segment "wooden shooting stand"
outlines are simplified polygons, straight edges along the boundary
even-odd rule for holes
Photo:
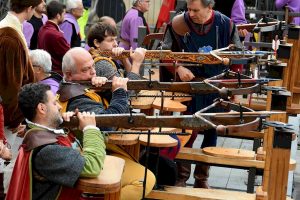
[[[280,200],[291,199],[286,197],[287,184],[287,180],[289,168],[290,154],[290,150],[293,132],[292,131],[278,128],[279,129],[274,129],[272,141],[272,146],[267,150],[265,163],[261,161],[251,162],[254,160],[239,160],[238,165],[243,166],[248,165],[254,167],[261,167],[265,170],[263,178],[264,182],[263,186],[259,188],[255,194],[249,194],[241,192],[229,191],[214,189],[205,189],[197,188],[197,189],[178,187],[166,187],[162,190],[154,190],[146,197],[150,199],[177,199],[181,197],[185,199],[204,199],[208,200],[217,199],[221,200],[225,199],[262,200]],[[222,165],[235,162],[235,159],[229,158],[223,158],[206,155],[206,158],[202,157],[202,162],[208,163],[211,162],[215,163],[217,162]],[[200,149],[194,149],[186,148],[182,151],[201,151]],[[196,160],[196,158],[191,156],[191,152],[186,153],[192,160]]]
[[[230,158],[239,159],[250,160],[254,160],[255,158],[255,152],[247,150],[231,148],[215,147],[207,147],[202,149],[203,153],[204,153],[208,155],[219,157]]]
[[[108,154],[105,158],[104,165],[103,169],[100,174],[97,178],[80,178],[77,183],[76,186],[77,189],[89,194],[103,194],[104,196],[104,200],[119,200],[120,198],[121,184],[121,179],[123,172],[125,164],[125,162],[123,159],[113,156],[109,156]]]
[[[291,56],[288,63],[288,69],[285,73],[286,78],[283,85],[284,86],[292,93],[292,96],[288,98],[287,107],[287,112],[293,114],[299,114],[300,112],[300,68],[299,70],[300,62],[300,26],[296,26],[294,27],[290,27],[288,31],[288,38],[287,42],[293,45],[292,49]]]
[[[178,144],[177,140],[174,139],[168,135],[151,135],[150,140],[150,146],[153,147],[173,147],[177,145]],[[148,141],[147,136],[148,135],[140,135],[139,140],[140,144],[146,146]],[[162,128],[162,130],[160,131],[167,132],[173,132],[177,130],[178,129],[172,128]],[[150,131],[156,132],[159,131],[159,128],[155,128]]]

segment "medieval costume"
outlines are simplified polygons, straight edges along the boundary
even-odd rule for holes
[[[240,47],[241,45],[236,28],[229,18],[217,11],[213,11],[210,19],[203,24],[196,24],[190,19],[188,11],[176,16],[168,27],[165,36],[162,48],[165,49],[172,49],[172,51],[199,52],[206,52],[208,48],[210,50],[226,47],[231,43],[233,43]],[[223,71],[229,67],[222,65],[205,65],[200,68],[193,67],[187,68],[193,73],[197,79],[209,78],[223,72]],[[202,109],[213,103],[213,100],[219,97],[217,94],[205,95],[198,94],[193,98],[188,112],[193,113]],[[205,165],[197,165],[194,174],[195,182],[194,187],[208,187],[207,184],[208,172],[209,166]],[[190,173],[190,165],[178,163],[179,176],[177,184],[183,186],[189,177]],[[216,145],[217,135],[215,129],[204,131],[204,139],[201,148]],[[174,69],[161,68],[161,80],[166,81],[170,81],[174,76],[172,73]],[[186,146],[187,147],[192,147],[192,145],[197,136],[197,131],[195,130]],[[215,109],[212,111],[216,112],[219,110]]]
[[[0,22],[0,78],[0,95],[3,101],[2,103],[4,110],[5,122],[5,126],[9,126],[11,128],[16,128],[23,120],[23,116],[18,108],[18,99],[17,95],[20,88],[24,85],[28,83],[34,82],[34,73],[32,65],[29,58],[28,51],[26,44],[26,41],[22,32],[22,25],[16,16],[8,12],[7,16]]]
[[[8,142],[12,147],[12,149],[18,149],[18,145],[21,141],[21,139],[16,137],[16,134],[12,134],[12,129],[16,130],[24,119],[22,114],[18,107],[18,93],[21,87],[26,84],[34,82],[34,71],[30,60],[25,38],[22,32],[22,25],[19,19],[9,11],[7,15],[0,23],[0,85],[0,95],[3,101],[2,102],[4,117],[4,132]],[[10,177],[10,172],[7,172],[4,168],[4,173],[7,177],[3,183],[4,191],[7,189]],[[13,165],[15,158],[13,157],[10,165]],[[4,181],[0,180],[1,184]]]
[[[138,46],[137,41],[138,43],[138,27],[141,26],[146,26],[147,28],[147,34],[151,33],[150,32],[149,27],[144,17],[144,13],[140,11],[133,7],[129,10],[128,11],[123,19],[121,27],[120,36],[120,42],[119,47],[123,47],[125,50],[129,50],[132,47],[133,50],[137,48]]]
[[[48,17],[44,14],[42,14],[42,18],[39,18],[33,15],[31,19],[23,23],[23,32],[26,39],[26,42],[29,49],[32,50],[37,49],[38,38],[38,34],[41,27],[45,24],[48,19]]]
[[[63,78],[60,74],[53,72],[51,72],[49,76],[44,79],[38,82],[51,86],[49,87],[51,87],[51,92],[52,90],[53,94],[56,94],[59,88],[60,82],[61,82]]]
[[[61,85],[60,89],[58,92],[60,104],[62,105],[62,112],[67,111],[71,111],[77,108],[81,111],[92,112],[96,114],[114,114],[127,113],[128,109],[127,92],[123,89],[118,89],[112,93],[112,98],[110,102],[109,107],[107,101],[91,90],[88,90],[83,86],[65,83]],[[144,168],[142,165],[138,164],[136,160],[122,149],[123,148],[113,144],[107,144],[106,148],[107,154],[119,157],[125,160],[125,167],[122,179],[121,199],[142,199],[142,182],[144,175]],[[155,182],[155,178],[153,174],[148,170],[147,179],[146,195],[151,191],[154,186]],[[100,128],[102,131],[108,128]],[[79,141],[81,139],[78,137]]]
[[[299,0],[276,0],[275,3],[277,9],[281,9],[285,7],[283,6],[288,6],[291,13],[292,12],[298,12],[299,14],[300,10],[300,5]],[[294,17],[293,22],[296,25],[300,25],[300,17]]]
[[[62,75],[62,59],[65,54],[70,48],[70,46],[65,39],[58,25],[51,21],[47,21],[45,25],[40,29],[38,36],[38,48],[47,51],[51,56],[51,60],[53,65],[52,68],[53,71],[58,73]]]
[[[70,140],[63,130],[53,129],[28,121],[28,123],[31,128],[26,134],[20,149],[18,157],[16,161],[10,185],[6,198],[7,200],[22,199],[26,200],[37,199],[81,199],[81,192],[73,188],[79,177],[87,177],[96,176],[103,166],[106,153],[105,150],[104,138],[98,128],[89,126],[83,130],[83,138],[84,148],[82,154],[79,151],[72,148]]]
[[[60,28],[63,32],[64,37],[69,45],[71,46],[71,48],[75,47],[79,47],[81,46],[81,42],[80,29],[79,25],[76,19],[72,14],[68,13],[66,13],[64,17],[64,22],[58,26],[60,27]]]
[[[245,10],[244,1],[242,0],[229,0],[224,3],[224,1],[220,0],[216,0],[215,3],[214,10],[218,11],[230,18],[235,24],[246,24],[247,22],[247,20],[245,18]]]

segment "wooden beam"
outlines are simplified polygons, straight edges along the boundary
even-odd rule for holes
[[[201,162],[210,164],[215,165],[219,165],[235,167],[246,168],[251,168],[264,169],[265,167],[265,161],[255,160],[240,159],[228,158],[220,157],[208,155],[204,153],[203,153],[202,149],[188,148],[182,148],[177,155],[175,159],[178,160],[184,160],[194,162]],[[290,162],[289,169],[291,171],[295,170],[296,166],[296,161],[290,158]]]
[[[174,199],[195,200],[229,200],[227,199],[234,200],[255,200],[255,194],[248,194],[250,193],[232,191],[216,189],[191,188],[185,187],[179,187],[165,186],[163,191],[159,190],[153,190],[147,197],[147,198],[152,199]]]

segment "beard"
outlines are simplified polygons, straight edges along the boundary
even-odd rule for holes
[[[49,121],[53,128],[58,128],[60,124],[64,123],[63,122],[63,119],[60,113],[57,113],[49,116]]]

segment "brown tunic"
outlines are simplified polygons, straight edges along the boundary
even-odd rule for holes
[[[4,110],[4,114],[5,126],[9,126],[11,128],[17,127],[19,123],[23,121],[23,116],[21,112],[18,108],[18,92],[22,86],[28,83],[34,82],[34,74],[32,65],[29,58],[27,47],[20,36],[17,31],[9,27],[0,28],[0,95],[3,101],[2,103]]]

